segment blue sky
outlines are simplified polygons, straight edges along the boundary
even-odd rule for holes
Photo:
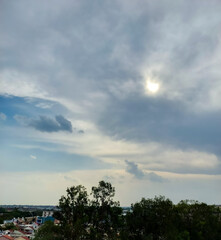
[[[162,194],[176,202],[182,199],[193,199],[209,203],[221,204],[220,186],[221,182],[221,57],[221,4],[219,0],[205,1],[198,0],[194,1],[137,1],[119,0],[109,1],[75,1],[69,0],[48,2],[29,0],[13,1],[1,0],[0,20],[0,134],[0,186],[3,191],[0,198],[0,204],[57,204],[59,198],[69,186],[79,184],[85,185],[88,190],[100,180],[110,181],[116,188],[116,197],[124,206],[143,198]]]

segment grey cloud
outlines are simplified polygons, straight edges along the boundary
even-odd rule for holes
[[[154,182],[164,182],[165,180],[165,179],[153,172],[151,172],[147,174],[147,176],[149,179],[150,180]]]
[[[98,124],[103,131],[116,138],[143,142],[154,141],[174,146],[183,149],[194,149],[211,152],[221,156],[220,144],[221,140],[221,130],[220,126],[221,118],[221,112],[219,111],[207,113],[198,113],[188,110],[187,106],[181,102],[168,100],[160,97],[155,98],[147,97],[138,97],[130,98],[121,100],[117,99],[113,99],[100,119],[98,120]]]
[[[61,115],[56,116],[55,119],[45,116],[39,116],[39,119],[31,119],[24,116],[19,115],[15,115],[14,118],[16,121],[25,126],[29,126],[34,128],[42,132],[52,132],[65,131],[72,132],[72,125],[70,121],[66,119]]]
[[[101,130],[113,138],[142,143],[155,142],[161,143],[165,147],[184,150],[182,151],[195,151],[212,153],[216,155],[219,162],[214,168],[204,168],[200,166],[179,165],[171,167],[168,167],[165,159],[161,159],[161,168],[152,168],[148,170],[157,171],[171,171],[177,173],[211,174],[221,174],[221,150],[220,146],[221,140],[221,130],[220,126],[221,122],[221,111],[217,110],[218,111],[202,112],[192,111],[188,106],[181,101],[168,100],[159,96],[153,98],[146,96],[145,97],[138,96],[122,99],[113,98],[106,110],[97,122]],[[191,161],[191,159],[186,159],[185,162]],[[163,147],[160,151],[166,151]]]
[[[133,175],[138,179],[147,179],[153,182],[164,182],[166,179],[163,178],[157,174],[153,172],[147,173],[146,173],[140,169],[139,168],[137,164],[133,162],[126,160],[125,159],[126,166],[127,164],[126,171],[129,173]]]
[[[25,126],[29,124],[29,119],[27,117],[20,115],[17,114],[12,117],[20,124]]]
[[[89,2],[83,0],[78,3],[69,0],[65,1],[56,1],[55,6],[40,0],[36,2],[23,0],[13,4],[3,1],[4,10],[0,23],[2,39],[0,47],[5,57],[1,59],[1,66],[15,69],[32,74],[42,80],[38,84],[56,95],[68,97],[81,102],[83,98],[88,99],[91,92],[96,91],[108,92],[111,85],[123,83],[129,79],[134,79],[139,83],[141,74],[140,65],[149,70],[154,65],[164,65],[167,70],[153,70],[154,74],[161,77],[161,81],[170,87],[181,86],[186,82],[196,86],[193,90],[196,94],[190,94],[194,102],[200,94],[199,88],[208,89],[209,81],[201,79],[205,76],[201,71],[197,73],[197,77],[192,79],[193,69],[203,66],[214,56],[219,46],[220,16],[221,5],[217,3],[213,5],[199,0],[194,2],[182,1],[175,2],[147,1],[140,8],[139,1],[112,1],[111,6],[105,1],[101,3],[96,1]],[[189,87],[185,88],[180,87],[179,91],[186,100],[190,100]],[[98,108],[101,103],[93,99],[95,108],[89,113],[97,115],[93,110]],[[214,80],[216,76],[209,74],[210,83]],[[213,71],[215,66],[208,63],[208,67]],[[41,12],[41,19],[38,18]],[[212,17],[211,21],[207,20]],[[28,12],[32,12],[31,16]],[[65,84],[61,84],[64,80]]]
[[[80,134],[84,134],[85,133],[84,130],[78,130],[79,135]]]
[[[113,183],[117,183],[116,182],[121,184],[122,182],[123,184],[124,180],[125,177],[121,175],[117,175],[113,176],[114,175],[110,176],[112,175],[106,175],[101,178],[105,181]]]
[[[159,167],[150,168],[150,170],[157,171],[162,171],[174,173],[179,174],[197,174],[214,175],[220,175],[221,173],[221,163],[219,162],[216,167],[212,168],[201,168],[199,165],[198,167],[196,166],[176,166],[172,168],[168,166],[164,166],[162,163],[162,165],[159,169]],[[186,159],[187,162],[190,159]]]
[[[59,123],[60,129],[58,130],[62,130],[72,132],[72,125],[70,121],[66,119],[61,115],[59,115],[55,117],[56,121]]]
[[[96,123],[104,133],[116,138],[140,142],[155,141],[184,149],[188,148],[213,152],[221,156],[220,144],[221,140],[220,111],[214,111],[199,113],[198,109],[192,107],[198,104],[211,106],[220,102],[220,93],[217,89],[211,100],[210,94],[220,86],[220,59],[219,55],[221,26],[220,21],[221,4],[216,0],[212,4],[206,1],[197,0],[193,2],[187,1],[147,1],[140,7],[140,1],[111,1],[111,5],[106,1],[101,2],[95,1],[58,1],[52,5],[45,1],[29,1],[24,0],[12,4],[8,1],[3,1],[4,10],[0,17],[1,45],[1,69],[14,69],[37,77],[38,85],[55,96],[64,97],[80,106],[87,106],[88,114],[87,118]],[[142,97],[143,91],[141,84],[145,80],[142,72],[146,70],[159,79],[166,90],[161,97]],[[122,87],[118,95],[125,95],[125,99],[120,99],[115,92],[131,78],[135,83],[134,92],[126,94]],[[55,119],[42,119],[33,122],[34,126],[44,130],[41,120],[52,126],[50,132],[61,124]],[[93,96],[94,92],[103,94],[107,99],[107,103]],[[179,101],[170,97],[179,95]],[[64,122],[65,127],[60,126],[63,130],[68,128]]]
[[[75,178],[67,176],[64,176],[64,179],[69,182],[78,183],[78,179],[77,181]]]
[[[90,122],[101,130],[103,134],[128,142],[139,143],[157,142],[173,148],[214,152],[220,159],[221,153],[221,114],[220,110],[213,111],[214,104],[219,110],[221,102],[220,39],[221,26],[220,21],[221,4],[219,0],[206,1],[198,0],[191,1],[181,0],[177,1],[165,0],[127,1],[129,0],[93,1],[54,0],[52,5],[50,1],[40,0],[25,0],[15,1],[1,0],[0,27],[0,74],[5,71],[9,73],[5,78],[6,85],[13,87],[14,72],[26,77],[27,82],[44,90],[51,99],[62,99],[69,103],[69,107],[73,105],[72,113],[80,120]],[[18,115],[16,119],[26,126],[32,123],[32,127],[41,131],[47,131],[45,125],[49,125],[49,131],[69,131],[71,125],[61,119],[51,118],[28,119]],[[152,97],[142,97],[145,77],[149,74],[161,82],[163,93]],[[138,178],[145,179],[144,173],[136,164],[128,166],[128,170],[137,174]],[[131,79],[134,83],[132,90],[127,92],[122,86]],[[186,173],[203,171],[196,168],[187,169],[181,166],[179,170]],[[209,111],[204,113],[198,109],[199,105],[208,107]],[[156,175],[150,174],[149,178],[155,179]],[[55,111],[60,113],[65,116],[67,112]],[[40,113],[50,115],[54,112]],[[220,166],[216,172],[221,173]],[[152,172],[157,170],[146,168]],[[205,169],[204,173],[212,172]],[[37,107],[47,107],[45,104]],[[161,159],[166,166],[165,159]]]
[[[55,119],[50,118],[45,116],[40,116],[39,119],[35,120],[35,119],[30,120],[29,125],[37,130],[44,132],[52,132],[65,131],[72,132],[72,125],[70,121],[66,119],[61,115],[59,115],[55,117]]]
[[[72,132],[73,130],[77,133],[80,134],[84,134],[85,132],[84,130],[75,128],[72,127],[72,123],[61,115],[59,115],[55,116],[55,119],[42,115],[39,116],[39,119],[28,118],[28,117],[20,115],[14,115],[14,119],[19,123],[24,126],[27,126],[35,128],[37,130],[44,132],[52,132],[65,131]]]
[[[145,175],[142,170],[139,169],[137,164],[134,163],[127,160],[125,160],[125,162],[127,165],[126,171],[131,174],[135,176],[136,178],[141,179],[145,176]]]

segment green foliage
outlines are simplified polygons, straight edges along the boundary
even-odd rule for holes
[[[81,239],[81,236],[83,236],[87,234],[86,227],[86,225],[88,221],[88,217],[86,211],[88,207],[88,195],[86,189],[81,185],[77,186],[74,186],[70,188],[67,189],[67,196],[62,196],[60,200],[59,199],[60,216],[57,217],[61,220],[61,224],[63,231],[64,238],[70,240],[74,239],[76,240]]]
[[[221,214],[220,210],[216,207],[214,206],[210,206],[204,203],[200,203],[196,201],[182,201],[176,206],[176,210],[178,215],[178,219],[179,225],[178,227],[180,231],[184,230],[189,232],[190,238],[191,239],[202,240],[200,239],[213,240],[220,239],[221,227],[221,223],[220,218]]]
[[[43,211],[41,210],[36,210],[31,213],[33,217],[34,216],[42,216]]]
[[[3,229],[4,230],[17,230],[18,229],[17,226],[16,226],[12,223],[8,223],[7,225],[6,223]]]
[[[63,240],[61,232],[61,227],[54,225],[54,223],[50,221],[46,221],[39,229],[35,236],[34,240]]]
[[[93,200],[89,200],[87,192],[85,188],[81,185],[72,187],[67,189],[67,196],[62,196],[59,202],[59,209],[61,210],[54,214],[54,217],[61,221],[61,226],[63,237],[63,239],[69,239],[67,240],[78,239],[117,239],[117,235],[119,231],[122,210],[119,206],[119,202],[115,202],[113,198],[115,194],[115,188],[109,183],[100,180],[98,187],[92,187],[91,195],[93,196]]]
[[[200,203],[196,201],[181,201],[178,205],[174,205],[170,200],[160,196],[153,199],[143,199],[139,202],[132,205],[132,211],[127,214],[125,228],[122,233],[122,239],[150,239],[155,240],[159,239],[172,240],[188,240],[192,239],[197,240],[220,240],[221,226],[221,214],[219,209],[214,206],[209,206],[204,203]]]
[[[92,187],[92,191],[93,199],[90,206],[91,210],[91,221],[90,234],[89,234],[91,239],[117,239],[118,229],[120,221],[120,216],[122,212],[122,210],[119,206],[119,202],[114,202],[113,198],[115,194],[115,189],[110,183],[102,181],[100,181],[98,187]]]
[[[5,213],[5,209],[1,207],[0,208],[0,213]]]
[[[92,187],[91,195],[93,199],[89,200],[86,189],[81,185],[72,187],[67,189],[67,196],[62,196],[59,202],[59,210],[53,216],[61,221],[60,227],[56,227],[52,223],[48,223],[39,229],[38,233],[35,240],[71,240],[75,239],[100,240],[183,240],[221,240],[221,211],[216,207],[194,201],[185,200],[176,205],[173,204],[172,201],[162,196],[156,197],[153,199],[148,199],[142,198],[141,201],[131,205],[131,209],[123,216],[119,202],[114,201],[115,189],[110,183],[100,181],[97,187]]]
[[[0,211],[2,214],[0,217],[0,224],[2,224],[4,220],[10,220],[14,218],[23,217],[29,217],[33,216],[33,214],[29,212],[20,211],[16,208],[12,211],[8,212],[3,208],[1,208]]]
[[[175,231],[173,224],[174,217],[173,210],[173,206],[172,202],[164,197],[160,196],[153,199],[146,199],[142,198],[140,202],[131,205],[132,212],[128,213],[126,217],[126,223],[127,227],[126,230],[128,234],[131,239],[151,239],[155,240],[160,238],[170,236],[171,240],[172,240],[173,235],[171,232]]]
[[[94,198],[92,201],[92,205],[97,206],[119,206],[119,202],[112,201],[115,194],[115,189],[116,188],[112,187],[111,183],[106,182],[104,181],[100,181],[98,187],[92,187],[92,194]]]

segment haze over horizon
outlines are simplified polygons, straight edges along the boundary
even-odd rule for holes
[[[174,1],[168,0],[162,1],[156,0],[134,1],[122,0],[88,1],[62,0],[45,1],[24,0],[16,1],[0,0],[0,7],[0,154],[0,204],[56,205],[61,195],[65,194],[66,188],[74,185],[83,184],[90,193],[91,186],[96,186],[101,179],[110,182],[116,189],[116,199],[125,207],[143,198],[148,198],[157,195],[164,195],[176,203],[185,199],[192,199],[212,204],[221,204],[221,28],[221,2],[217,0]]]

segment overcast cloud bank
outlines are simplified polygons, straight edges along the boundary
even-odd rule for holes
[[[90,1],[54,0],[53,2],[28,0],[14,1],[2,0],[0,13],[0,91],[1,111],[0,115],[1,125],[1,168],[10,171],[17,162],[18,153],[24,168],[34,171],[37,163],[43,161],[40,156],[43,149],[47,168],[52,164],[56,173],[62,166],[61,158],[67,163],[58,179],[62,179],[60,189],[73,179],[86,186],[95,181],[94,176],[109,176],[122,191],[130,184],[142,194],[167,193],[176,199],[181,185],[186,198],[199,197],[211,202],[214,194],[217,202],[220,198],[216,190],[220,185],[221,165],[221,67],[221,4],[219,0],[173,1],[135,1],[122,0],[104,1]],[[77,178],[70,176],[80,165],[84,168]],[[54,177],[52,173],[48,187],[53,192]],[[122,199],[130,198],[134,193],[124,192]],[[61,155],[52,157],[50,153],[59,149]],[[47,183],[47,175],[42,174],[42,184]],[[148,83],[157,86],[157,90],[148,88]],[[27,189],[27,183],[22,179],[22,188]],[[67,154],[77,154],[70,161]],[[6,200],[14,197],[5,192]],[[92,159],[97,163],[94,169]],[[85,170],[89,168],[93,169],[90,173]],[[100,163],[102,174],[98,171]],[[83,159],[81,164],[76,158]],[[185,178],[190,174],[190,181]]]

